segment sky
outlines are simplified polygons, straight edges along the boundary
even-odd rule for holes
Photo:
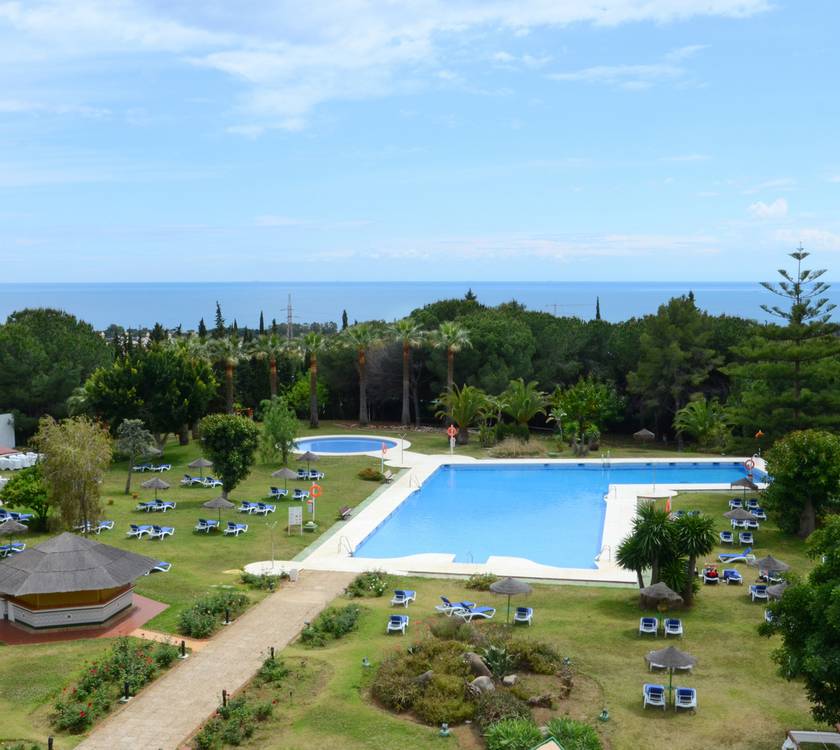
[[[840,278],[840,99],[838,95],[840,2],[828,0],[309,0],[0,0],[0,282],[402,280],[753,280],[769,278],[801,241],[831,278]]]

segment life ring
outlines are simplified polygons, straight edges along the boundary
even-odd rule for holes
[[[311,484],[310,492],[311,496],[315,498],[319,497],[322,493],[322,487],[316,483]]]
[[[451,438],[455,438],[458,433],[458,429],[453,425],[450,425],[447,429],[447,435]]]
[[[751,472],[755,467],[755,463],[752,458],[745,460],[744,465],[747,470]]]

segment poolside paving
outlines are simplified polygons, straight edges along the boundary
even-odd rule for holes
[[[201,649],[144,690],[95,729],[77,748],[83,750],[178,750],[188,738],[219,706],[223,688],[230,693],[240,690],[257,671],[271,646],[281,650],[300,632],[305,622],[310,621],[352,581],[354,573],[302,571],[296,583],[286,585],[238,618],[231,626],[224,628]]]

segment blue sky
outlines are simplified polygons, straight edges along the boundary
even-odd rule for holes
[[[833,0],[447,0],[270,2],[266,0],[0,0],[0,281],[263,280],[749,280],[767,278],[800,239],[835,279],[840,275],[840,99],[837,95],[839,5]]]

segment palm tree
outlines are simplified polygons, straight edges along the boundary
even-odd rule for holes
[[[471,346],[468,330],[454,321],[446,321],[441,323],[434,335],[435,346],[446,350],[447,360],[447,382],[446,387],[447,391],[452,391],[454,380],[454,359],[455,353]]]
[[[635,535],[631,534],[624,539],[619,545],[616,551],[616,560],[619,566],[627,570],[631,570],[635,572],[637,576],[637,581],[640,589],[644,588],[643,570],[648,567],[648,561],[642,549],[638,539]]]
[[[693,588],[694,574],[697,558],[709,554],[717,542],[714,519],[704,515],[687,516],[680,517],[675,523],[676,535],[679,553],[688,556],[686,583],[683,592],[684,601],[687,606],[691,605],[694,593]]]
[[[369,422],[367,404],[367,355],[370,349],[381,340],[381,333],[377,327],[369,323],[358,323],[342,332],[346,345],[354,349],[357,354],[357,366],[359,377],[359,423],[366,426]]]
[[[675,413],[673,425],[678,434],[686,433],[694,437],[701,446],[709,448],[716,447],[723,447],[731,433],[731,426],[725,410],[717,399],[708,400],[700,398],[691,401]]]
[[[317,384],[318,362],[317,363],[318,352],[325,350],[328,345],[328,341],[322,334],[311,332],[306,334],[301,338],[299,343],[302,351],[309,356],[310,401],[310,427],[315,428],[319,427],[318,407]]]
[[[242,343],[238,338],[232,336],[210,341],[209,353],[213,361],[224,365],[225,375],[225,390],[226,412],[231,415],[234,411],[234,372],[239,363],[246,355]]]
[[[528,423],[538,414],[543,414],[546,403],[546,394],[538,389],[536,381],[531,381],[526,384],[523,378],[510,381],[508,388],[502,393],[503,411],[511,417],[517,424],[527,427]]]
[[[410,424],[410,357],[412,348],[420,346],[424,339],[424,334],[420,326],[412,318],[406,318],[394,322],[388,329],[389,335],[402,346],[402,402],[401,425],[405,427]]]
[[[456,386],[443,392],[435,402],[439,408],[435,416],[445,419],[452,419],[458,426],[457,443],[466,444],[469,440],[468,429],[485,416],[489,407],[486,394],[480,389],[474,386],[464,385],[461,389]]]
[[[280,357],[289,351],[289,346],[287,340],[275,334],[269,334],[261,336],[252,343],[249,348],[249,352],[255,359],[267,359],[269,366],[269,376],[270,396],[273,400],[277,395],[278,391],[277,362]]]
[[[639,507],[636,517],[633,522],[633,534],[639,547],[639,552],[648,562],[651,569],[651,585],[659,582],[662,563],[673,557],[674,537],[674,525],[670,520],[670,514],[663,509],[658,509],[653,502],[647,502]]]

